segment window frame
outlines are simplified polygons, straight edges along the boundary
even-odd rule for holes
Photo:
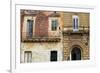
[[[28,34],[27,35],[28,29],[27,20],[33,20],[33,35],[32,33],[33,37],[35,33],[35,21],[36,17],[34,16],[24,16],[24,21],[23,25],[24,27],[22,28],[25,28],[21,31],[25,32],[26,38]]]
[[[59,17],[50,17],[49,20],[49,30],[54,32],[59,30],[58,29],[58,28],[60,24],[59,23]],[[57,28],[56,30],[52,30],[52,20],[57,20],[58,21]]]
[[[57,29],[58,24],[58,20],[54,19],[56,20],[51,20],[51,29],[52,31],[56,31]]]
[[[32,61],[32,51],[24,51],[24,63],[31,63]],[[29,55],[30,57],[30,62],[29,59]],[[26,60],[27,57],[27,62]],[[26,55],[27,55],[27,56],[26,57]]]
[[[58,51],[57,50],[54,50],[50,51],[50,60],[51,62],[56,61],[58,61]],[[52,52],[54,54],[55,51],[56,53],[56,60],[52,60]]]
[[[77,15],[73,15],[72,18],[73,27],[73,31],[79,31],[79,16]]]
[[[34,20],[31,19],[27,19],[27,36],[28,38],[32,38],[33,37],[33,25],[34,25]],[[32,35],[30,35],[30,31],[32,31],[31,33]],[[30,30],[30,27],[31,27],[32,30]],[[31,22],[28,22],[28,21],[31,21]],[[32,24],[29,24],[32,23]],[[32,25],[30,26],[30,25]],[[32,27],[31,26],[32,26]]]

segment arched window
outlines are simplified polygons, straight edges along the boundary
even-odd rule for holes
[[[80,48],[74,47],[71,52],[71,60],[81,60],[81,52]]]

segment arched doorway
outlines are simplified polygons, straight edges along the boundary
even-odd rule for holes
[[[74,47],[71,52],[71,60],[81,60],[81,52],[80,48],[76,47]]]

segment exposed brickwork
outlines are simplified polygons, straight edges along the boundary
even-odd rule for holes
[[[21,40],[22,38],[22,31],[24,18],[24,15],[21,15],[21,17],[20,22],[21,20],[20,25],[21,23],[20,28],[21,26],[20,30],[21,34],[20,32],[21,37],[20,35]]]
[[[72,56],[71,52],[73,48],[78,47],[81,51],[81,59],[84,60],[88,60],[90,58],[90,54],[89,39],[87,39],[87,37],[89,38],[89,31],[86,27],[85,30],[80,27],[78,28],[83,32],[77,31],[78,32],[73,32],[73,27],[72,16],[74,15],[78,15],[79,19],[80,19],[79,22],[79,26],[81,26],[88,27],[89,25],[89,14],[87,13],[79,13],[69,12],[65,12],[60,15],[54,15],[56,14],[52,12],[48,13],[50,12],[40,11],[36,11],[34,15],[35,15],[36,19],[35,20],[35,31],[34,35],[37,37],[34,38],[33,36],[32,40],[35,39],[35,41],[29,42],[28,41],[24,42],[21,43],[21,53],[23,56],[22,58],[24,58],[24,50],[25,51],[27,50],[35,52],[33,54],[33,61],[34,63],[34,59],[35,57],[36,61],[40,61],[39,62],[43,60],[44,61],[49,61],[50,54],[49,54],[52,49],[55,50],[59,51],[60,53],[58,57],[61,59],[59,59],[60,61],[65,60],[63,61],[71,60],[71,54]],[[62,35],[61,38],[62,38],[61,41],[55,42],[57,40],[52,39],[52,41],[50,37],[48,38],[50,39],[46,38],[47,41],[45,43],[45,39],[43,37],[49,36],[48,35],[48,30],[50,26],[49,25],[49,17],[57,17],[61,18],[61,23],[60,23],[62,28],[62,30],[61,28],[63,34],[60,35]],[[23,16],[21,16],[21,31],[22,31],[23,24],[22,26],[23,23],[24,25],[23,20]],[[38,40],[42,42],[35,42]],[[45,56],[47,56],[47,59],[45,59]],[[21,62],[24,62],[24,59],[22,59],[23,61]],[[42,39],[40,40],[40,36]],[[67,28],[66,29],[66,30],[63,29]],[[53,32],[52,35],[54,35]],[[67,27],[70,26],[72,27]],[[43,55],[42,57],[40,56]],[[63,28],[62,26],[63,24]],[[23,51],[23,55],[22,53]],[[37,54],[38,52],[38,56]],[[46,51],[47,50],[49,51]]]
[[[43,37],[48,36],[48,26],[49,28],[48,20],[48,16],[47,16],[41,12],[38,14],[37,13],[35,24],[35,36]]]

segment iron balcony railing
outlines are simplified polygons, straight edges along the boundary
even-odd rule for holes
[[[22,32],[21,36],[21,40],[24,41],[60,41],[60,40],[62,33],[61,31],[53,31],[49,32],[35,32],[31,33],[27,32]]]

